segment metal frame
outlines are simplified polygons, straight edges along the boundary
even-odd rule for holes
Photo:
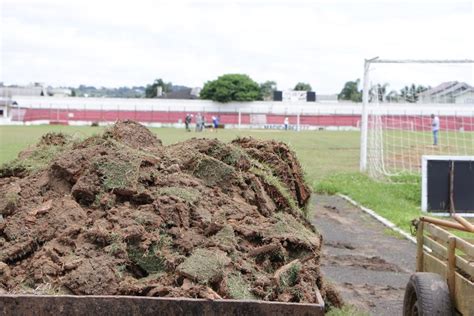
[[[461,63],[474,64],[474,60],[470,59],[465,59],[453,60],[449,59],[445,60],[436,60],[414,59],[402,59],[398,60],[394,59],[380,59],[379,57],[375,57],[370,59],[365,59],[364,64],[363,93],[363,99],[361,121],[361,135],[360,158],[360,172],[367,172],[367,140],[368,130],[367,132],[368,124],[368,114],[369,84],[369,79],[370,63],[409,63],[432,64],[454,64]]]
[[[428,160],[449,161],[453,160],[460,161],[474,161],[474,156],[468,156],[434,155],[423,155],[421,165],[422,163],[422,184],[421,201],[422,205],[421,206],[421,210],[426,213],[428,212],[428,194],[427,179],[428,175],[427,172],[427,168]],[[444,212],[431,212],[428,214],[435,216],[450,216],[450,213]],[[474,217],[474,213],[462,213],[462,209],[461,211],[455,213],[466,217]]]
[[[317,304],[251,300],[238,300],[218,299],[214,300],[204,299],[159,297],[127,296],[102,296],[92,295],[88,296],[78,295],[20,295],[4,294],[0,295],[0,310],[3,315],[76,315],[80,316],[87,315],[163,315],[167,316],[186,315],[248,315],[252,314],[268,316],[277,315],[308,315],[323,316],[325,307],[324,302],[318,289],[316,289]]]

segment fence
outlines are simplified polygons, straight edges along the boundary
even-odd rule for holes
[[[359,105],[349,104],[343,105],[312,103],[308,105],[306,102],[297,103],[267,102],[238,102],[226,104],[200,100],[122,99],[72,98],[17,98],[15,106],[11,110],[11,121],[29,124],[47,123],[58,124],[88,124],[95,122],[107,124],[117,120],[132,119],[146,124],[158,126],[174,126],[183,124],[186,114],[191,114],[195,117],[198,113],[202,114],[207,122],[211,122],[213,116],[218,117],[220,123],[228,127],[253,128],[283,128],[284,120],[288,117],[290,128],[299,130],[303,129],[336,128],[354,129],[358,128],[360,116],[359,111]]]
[[[218,117],[220,123],[228,127],[251,128],[282,128],[285,118],[289,119],[290,128],[299,130],[304,129],[358,129],[360,124],[361,104],[356,103],[310,102],[236,102],[225,104],[210,101],[200,100],[133,99],[92,98],[24,97],[15,99],[16,105],[10,110],[10,120],[14,123],[37,124],[41,123],[85,125],[95,122],[106,124],[125,119],[132,119],[147,124],[157,126],[182,126],[186,114],[202,114],[207,122],[211,122],[212,116]],[[431,113],[442,115],[443,120],[455,129],[464,125],[474,126],[466,123],[465,118],[459,118],[458,111],[463,109],[472,113],[472,106],[456,105],[455,111],[452,104],[387,104],[379,105],[379,110],[382,116],[386,116],[392,126],[420,126],[418,120],[428,121]]]

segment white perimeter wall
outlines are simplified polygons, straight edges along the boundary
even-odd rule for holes
[[[51,97],[13,97],[12,99],[18,103],[18,107],[29,108],[100,110],[108,111],[115,110],[160,111],[199,112],[257,113],[319,115],[361,115],[362,103],[343,102],[339,103],[329,102],[280,102],[266,101],[221,103],[204,100],[180,100],[158,99],[137,99],[107,98]],[[402,103],[384,103],[376,106],[369,105],[369,113],[391,115],[429,115],[433,113],[440,115],[474,116],[474,104],[424,104]]]

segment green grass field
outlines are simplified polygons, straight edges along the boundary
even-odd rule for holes
[[[433,146],[433,137],[431,131],[412,131],[390,130],[383,132],[383,150],[384,154],[385,170],[390,173],[396,173],[409,170],[416,171],[420,169],[422,155],[474,155],[474,132],[448,131],[441,131],[439,135],[439,142],[437,146]]]
[[[296,153],[303,167],[307,180],[315,191],[332,194],[339,192],[347,195],[391,220],[396,224],[409,232],[409,221],[420,214],[420,192],[419,177],[402,177],[391,182],[377,182],[358,172],[359,160],[359,132],[345,131],[311,131],[293,132],[261,130],[221,130],[213,133],[208,131],[200,133],[186,132],[182,129],[164,128],[155,128],[151,130],[166,144],[170,144],[194,137],[217,138],[224,141],[229,141],[237,137],[250,136],[263,139],[274,139],[286,142]],[[84,138],[102,131],[102,127],[82,127],[40,125],[42,126],[0,126],[0,141],[1,147],[0,164],[14,159],[21,150],[34,143],[45,133],[49,131],[63,132]]]
[[[216,132],[207,131],[202,133],[186,132],[182,129],[168,128],[153,128],[152,131],[162,140],[165,145],[174,143],[194,137],[216,138],[228,142],[238,137],[251,136],[256,138],[281,140],[290,145],[297,154],[305,170],[308,181],[312,183],[336,172],[353,172],[358,170],[359,158],[359,132],[305,131],[297,133],[292,131],[278,131],[220,130]],[[1,145],[0,164],[15,158],[20,151],[29,145],[34,143],[45,133],[49,131],[63,132],[81,137],[85,137],[102,132],[102,127],[82,127],[42,125],[38,126],[0,126],[0,141]]]

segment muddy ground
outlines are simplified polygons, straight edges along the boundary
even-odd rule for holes
[[[317,287],[329,305],[340,305],[338,294],[325,284],[320,272],[321,236],[306,218],[310,192],[295,154],[283,143],[245,138],[226,144],[217,140],[193,139],[166,147],[146,128],[132,121],[124,121],[112,126],[103,133],[84,140],[75,140],[60,134],[46,134],[38,144],[23,151],[17,160],[0,167],[0,292],[46,294],[109,295],[134,295],[172,297],[255,299],[315,303]]]
[[[342,295],[346,302],[354,305],[362,311],[366,311],[373,315],[402,315],[403,298],[405,287],[410,275],[414,271],[416,259],[416,246],[408,240],[396,237],[383,225],[362,211],[338,196],[315,195],[312,199],[312,205],[315,209],[313,224],[324,237],[323,244],[323,253],[321,261],[321,269],[325,277],[332,282]]]

